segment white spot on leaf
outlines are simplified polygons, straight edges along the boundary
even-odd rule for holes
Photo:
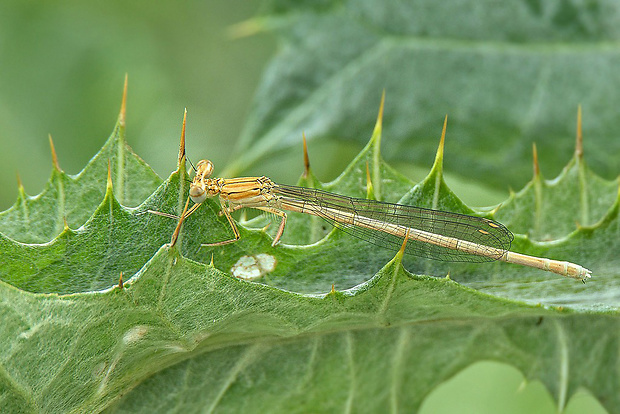
[[[138,325],[133,327],[126,332],[123,337],[123,343],[128,344],[141,340],[146,334],[148,330],[148,327],[144,325]]]
[[[249,256],[243,256],[231,267],[231,274],[235,277],[245,280],[251,280],[259,278],[272,271],[275,269],[277,262],[274,256],[262,253],[260,254]]]

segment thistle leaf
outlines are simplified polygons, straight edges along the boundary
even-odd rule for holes
[[[272,247],[268,232],[239,225],[241,240],[226,246],[205,247],[200,244],[230,239],[231,229],[216,200],[209,199],[185,222],[176,247],[167,246],[177,221],[144,212],[152,210],[179,215],[184,206],[189,183],[181,160],[180,167],[135,208],[125,208],[114,191],[113,174],[100,170],[101,178],[75,180],[75,195],[81,186],[102,195],[96,206],[91,198],[64,197],[67,211],[93,211],[77,229],[65,228],[48,243],[24,243],[0,233],[0,336],[2,343],[0,358],[0,412],[125,412],[218,409],[222,411],[249,412],[418,410],[424,398],[443,382],[479,360],[503,361],[519,369],[527,379],[543,383],[562,410],[576,390],[587,389],[609,412],[619,412],[619,362],[618,205],[617,188],[588,182],[594,174],[585,169],[586,184],[615,202],[594,225],[575,227],[551,241],[535,242],[518,233],[512,250],[581,263],[594,269],[594,279],[586,285],[545,272],[502,263],[460,264],[427,261],[372,247],[338,230],[326,231],[319,220],[291,214],[286,243]],[[508,221],[519,212],[510,208],[475,211],[464,205],[443,181],[443,144],[426,179],[416,185],[394,171],[381,157],[377,128],[368,145],[334,183],[322,184],[309,173],[305,179],[317,187],[361,198],[368,194],[368,176],[373,177],[372,194],[382,199],[493,217],[501,212]],[[123,194],[143,194],[152,174],[150,167],[135,161],[135,170],[126,175]],[[261,256],[273,259],[255,284],[234,278],[252,273],[238,261]],[[30,212],[61,205],[61,192],[48,192],[46,204],[33,199]],[[3,227],[22,226],[18,214],[6,212]],[[563,193],[580,194],[579,182],[567,183]],[[310,232],[319,240],[307,245]]]

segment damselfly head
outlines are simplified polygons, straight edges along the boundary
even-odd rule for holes
[[[207,197],[206,186],[205,181],[211,174],[213,170],[213,165],[211,161],[207,160],[202,160],[197,163],[196,168],[196,175],[194,178],[190,187],[189,195],[193,202],[198,204],[204,202]]]
[[[196,177],[207,178],[211,175],[214,167],[213,166],[212,162],[209,160],[201,160],[197,163],[196,168]]]

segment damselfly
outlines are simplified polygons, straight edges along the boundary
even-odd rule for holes
[[[530,256],[509,251],[514,236],[504,225],[490,219],[449,212],[365,199],[359,199],[331,193],[322,190],[277,184],[265,176],[227,179],[221,178],[210,178],[214,165],[208,160],[201,160],[196,166],[196,174],[190,186],[189,197],[171,240],[172,246],[176,243],[183,221],[200,207],[207,198],[219,196],[222,212],[227,219],[234,234],[232,239],[206,244],[202,246],[220,246],[240,240],[240,234],[231,215],[235,211],[242,208],[252,208],[275,214],[282,219],[272,244],[276,245],[283,234],[287,217],[286,211],[305,213],[321,217],[333,225],[357,237],[380,246],[398,250],[407,237],[405,252],[417,256],[444,261],[485,262],[497,260],[536,268],[584,281],[591,276],[591,271],[579,265],[569,262]],[[152,213],[173,217],[167,214],[148,210]],[[188,209],[190,197],[195,204]]]

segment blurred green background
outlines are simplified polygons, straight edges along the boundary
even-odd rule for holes
[[[175,168],[183,110],[188,109],[188,152],[191,158],[210,157],[221,169],[231,153],[231,144],[240,133],[262,70],[275,48],[274,37],[263,35],[234,40],[227,33],[227,28],[253,16],[258,6],[255,2],[212,0],[207,2],[189,1],[152,3],[148,1],[46,2],[2,1],[0,6],[0,140],[2,147],[0,154],[0,209],[4,210],[14,203],[17,194],[16,175],[18,171],[29,195],[39,194],[49,176],[51,165],[48,134],[52,134],[61,167],[70,174],[77,174],[102,145],[113,129],[119,110],[125,73],[129,76],[127,111],[127,139],[132,148],[164,178]]]
[[[230,26],[253,17],[259,8],[259,3],[226,0],[160,2],[138,1],[103,1],[27,2],[11,0],[0,3],[0,187],[0,209],[4,210],[13,204],[17,194],[16,173],[20,175],[28,195],[39,194],[49,176],[52,165],[47,135],[52,134],[61,168],[76,175],[107,139],[117,118],[125,73],[129,75],[127,118],[127,140],[134,150],[164,179],[175,167],[183,110],[188,109],[188,153],[193,160],[208,156],[220,171],[230,159],[234,142],[242,129],[263,70],[276,49],[276,38],[266,33],[234,40],[227,34]],[[523,376],[510,367],[492,363],[482,363],[470,368],[431,395],[423,407],[423,412],[528,412],[553,413],[556,409],[548,392],[538,383],[523,386]],[[316,173],[324,180],[330,179],[361,149],[361,145],[350,144],[318,144],[310,149]],[[280,158],[255,167],[250,173],[266,174],[279,181],[294,182],[301,172],[300,150],[288,155],[283,168],[277,168]],[[459,193],[467,201],[482,205],[501,200],[507,193],[489,191],[454,179],[449,185],[462,189]],[[584,412],[601,407],[584,393],[571,400],[568,412]],[[427,171],[426,167],[418,171],[407,171],[412,179],[420,179]],[[317,156],[335,148],[340,151],[329,156]]]
[[[36,196],[42,189],[52,169],[48,135],[53,137],[61,168],[70,174],[77,174],[102,145],[113,129],[119,110],[125,72],[129,77],[127,116],[127,138],[130,145],[163,179],[174,169],[184,107],[188,109],[188,155],[194,160],[208,157],[216,164],[216,173],[222,171],[234,155],[234,142],[240,135],[262,72],[276,48],[276,38],[267,32],[236,39],[230,35],[231,26],[255,16],[260,6],[253,2],[213,0],[206,2],[159,2],[156,8],[148,1],[123,2],[119,1],[95,2],[67,1],[60,3],[8,1],[0,4],[0,159],[0,211],[14,204],[17,193],[16,173],[20,176],[27,194]],[[310,143],[311,160],[316,173],[324,181],[332,180],[363,146],[359,142],[324,142]],[[268,175],[277,181],[294,183],[302,172],[301,148],[294,148],[253,166],[245,174]],[[449,175],[449,184],[462,188],[460,195],[475,205],[490,205],[507,197],[507,186],[497,192]],[[422,179],[432,164],[432,158],[426,156],[419,168],[403,162],[399,167],[414,180]],[[436,136],[431,145],[437,145],[441,124],[438,120],[433,130]],[[360,140],[370,138],[370,128]],[[378,109],[378,100],[371,105]]]

